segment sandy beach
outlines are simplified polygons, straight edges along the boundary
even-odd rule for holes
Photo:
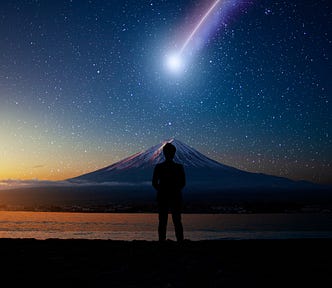
[[[2,265],[1,274],[2,282],[7,281],[11,286],[18,285],[30,285],[48,287],[79,287],[83,285],[93,287],[301,287],[305,284],[309,287],[321,287],[331,279],[332,264],[331,239],[263,240],[229,240],[207,241],[186,241],[180,244],[172,241],[161,243],[150,241],[74,240],[68,240],[50,239],[46,240],[24,239],[0,239],[1,259]]]

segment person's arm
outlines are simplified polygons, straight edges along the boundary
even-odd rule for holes
[[[152,185],[158,192],[159,188],[159,173],[158,164],[154,169],[152,181]]]

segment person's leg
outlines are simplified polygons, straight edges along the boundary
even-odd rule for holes
[[[183,241],[184,239],[183,231],[183,227],[181,219],[181,210],[179,209],[173,209],[172,213],[172,217],[175,230],[176,238],[178,242]]]
[[[168,218],[168,211],[167,207],[161,206],[159,208],[159,222],[158,231],[159,241],[165,241],[166,239],[166,234]]]

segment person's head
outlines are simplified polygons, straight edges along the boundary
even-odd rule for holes
[[[163,153],[165,157],[166,160],[172,160],[174,158],[176,150],[176,148],[173,144],[169,143],[168,143],[164,145],[163,149]]]

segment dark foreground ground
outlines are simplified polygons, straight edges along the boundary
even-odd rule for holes
[[[7,287],[140,287],[280,287],[325,287],[331,283],[332,275],[332,239],[271,240],[232,240],[210,241],[187,241],[181,245],[172,241],[162,244],[157,242],[139,241],[77,240],[68,240],[0,239],[1,283],[7,283]]]

